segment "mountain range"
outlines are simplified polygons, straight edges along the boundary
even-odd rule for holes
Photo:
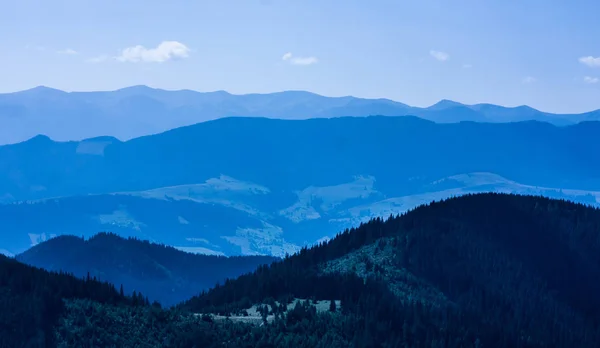
[[[125,294],[142,293],[151,301],[156,301],[166,306],[177,304],[212,287],[228,278],[234,278],[240,275],[254,271],[259,265],[268,264],[279,259],[266,256],[223,257],[202,255],[184,252],[171,247],[130,238],[126,239],[110,233],[99,233],[88,239],[69,235],[58,236],[41,243],[16,256],[16,260],[29,265],[52,271],[69,273],[79,278],[89,277],[114,284],[118,288],[122,286]]]
[[[352,97],[327,97],[304,91],[288,91],[275,93],[235,95],[224,91],[208,92],[197,92],[189,90],[170,91],[141,86],[135,86],[107,92],[66,92],[42,86],[28,90],[11,93],[0,94],[0,144],[18,143],[42,133],[58,141],[79,140],[107,135],[123,140],[166,131],[175,128],[224,117],[239,116],[265,117],[283,119],[298,119],[380,115],[385,116],[415,116],[436,122],[449,123],[465,121],[488,122],[513,122],[533,120],[547,122],[557,125],[565,125],[588,121],[600,120],[600,110],[579,114],[556,114],[540,111],[527,106],[507,107],[490,104],[467,105],[448,100],[443,100],[429,107],[421,108],[386,99],[368,99]]]
[[[479,123],[469,122],[442,124],[413,117],[351,117],[303,120],[280,120],[238,117],[214,120],[124,142],[108,137],[94,138],[81,141],[58,142],[44,136],[37,136],[25,142],[0,147],[0,219],[4,233],[0,237],[0,251],[15,255],[55,235],[68,234],[89,237],[102,230],[173,246],[183,250],[216,255],[270,255],[281,257],[332,237],[339,231],[376,217],[399,213],[431,201],[464,194],[490,191],[540,195],[571,200],[597,206],[600,201],[600,165],[595,159],[600,150],[597,140],[600,122],[584,122],[569,126],[557,126],[535,121],[512,123]]]
[[[164,309],[158,304],[151,304],[143,293],[125,294],[109,283],[102,283],[92,277],[81,279],[62,273],[44,271],[0,255],[0,346],[53,347],[135,347],[348,347],[596,347],[600,337],[600,260],[599,209],[565,201],[538,197],[487,193],[457,197],[422,205],[402,215],[374,219],[342,232],[329,241],[301,249],[298,253],[217,285],[172,308]],[[119,254],[123,240],[110,235],[100,235],[111,247],[104,250],[109,261]],[[45,243],[46,250],[61,260],[59,244]],[[139,246],[150,244],[129,240]]]

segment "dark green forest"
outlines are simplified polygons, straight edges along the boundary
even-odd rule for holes
[[[241,277],[185,303],[183,307],[193,311],[220,312],[232,311],[267,297],[276,298],[290,294],[300,298],[340,299],[344,311],[360,318],[353,337],[366,346],[401,345],[432,346],[434,341],[442,346],[545,347],[597,346],[600,341],[600,299],[597,295],[600,290],[600,211],[579,204],[537,197],[497,194],[481,194],[449,199],[420,207],[402,216],[373,220],[355,229],[347,230],[328,243],[301,252],[269,267],[261,267],[254,274]],[[389,255],[394,266],[429,284],[443,293],[449,301],[444,305],[393,296],[384,273],[375,271],[362,280],[352,273],[332,273],[324,275],[319,270],[322,264],[341,257],[378,240],[380,244],[391,243],[394,251]],[[378,268],[377,263],[367,267]]]
[[[89,274],[99,279],[107,281],[118,286],[123,285],[127,295],[135,291],[144,293],[152,301],[158,301],[164,306],[171,306],[189,298],[204,289],[208,289],[228,277],[232,278],[242,274],[254,271],[258,265],[271,263],[279,258],[264,256],[242,256],[228,257],[203,255],[184,252],[173,247],[140,240],[132,237],[122,238],[113,233],[99,233],[87,239],[74,236],[59,236],[39,244],[16,256],[16,259],[24,263],[52,271],[65,271],[81,278]]]
[[[448,347],[597,347],[600,340],[600,225],[600,210],[569,202],[538,197],[489,193],[465,196],[424,205],[402,215],[375,219],[339,234],[336,238],[239,277],[200,294],[172,309],[163,309],[146,301],[144,295],[124,296],[109,284],[35,269],[6,258],[1,259],[0,288],[3,307],[1,323],[2,345],[8,347],[42,347],[44,342],[61,347]],[[241,320],[256,303],[262,318],[261,324],[248,324]],[[318,309],[318,301],[331,301],[327,310]],[[303,299],[290,308],[293,299]]]
[[[139,295],[128,297],[116,290],[114,286],[106,282],[101,282],[93,278],[79,279],[65,273],[52,273],[36,268],[25,265],[13,259],[0,255],[0,347],[37,347],[52,346],[56,343],[54,339],[54,329],[65,310],[64,300],[85,299],[106,305],[123,306],[144,306],[150,304],[143,296]]]

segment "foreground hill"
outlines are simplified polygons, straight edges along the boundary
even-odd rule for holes
[[[487,104],[467,105],[445,100],[426,108],[413,107],[387,99],[367,99],[351,97],[327,97],[303,91],[288,91],[279,93],[235,95],[222,91],[203,93],[187,90],[169,91],[140,86],[135,86],[108,92],[65,92],[45,87],[41,87],[14,93],[0,94],[0,144],[15,143],[32,137],[38,134],[45,134],[59,140],[74,140],[107,135],[125,140],[209,120],[233,116],[250,116],[289,119],[325,118],[347,116],[368,116],[372,115],[393,116],[411,115],[437,122],[475,121],[480,122],[512,122],[532,120],[548,122],[558,125],[564,125],[600,119],[600,112],[596,111],[580,114],[563,115],[547,113],[525,106],[509,107]]]
[[[52,271],[61,271],[70,273],[80,278],[90,276],[113,284],[118,287],[122,285],[126,293],[130,294],[134,291],[143,293],[152,301],[157,301],[164,305],[172,305],[187,299],[203,290],[211,287],[227,278],[233,278],[256,269],[259,265],[268,264],[278,259],[272,257],[260,256],[230,257],[210,256],[187,253],[168,246],[160,245],[134,239],[124,239],[113,234],[101,233],[86,240],[79,237],[65,235],[54,238],[37,245],[23,253],[16,256],[17,261]]]
[[[172,310],[165,310],[157,303],[150,304],[147,298],[137,292],[128,297],[116,290],[112,284],[99,282],[95,279],[80,279],[68,274],[51,272],[23,264],[0,254],[0,347],[48,348],[53,347],[117,347],[130,348],[143,346],[155,348],[166,347],[243,347],[247,344],[223,344],[234,338],[239,342],[249,342],[250,346],[257,346],[247,326],[239,325],[220,325],[208,322],[197,316]]]
[[[345,232],[329,242],[301,252],[269,267],[261,267],[254,274],[242,276],[185,303],[183,307],[195,312],[218,313],[237,313],[254,304],[276,300],[283,303],[289,298],[314,298],[318,300],[340,300],[345,323],[321,322],[333,330],[341,325],[354,327],[352,341],[363,347],[393,346],[490,347],[595,347],[600,338],[600,300],[597,295],[600,290],[600,210],[571,203],[543,198],[497,194],[480,194],[446,200],[420,207],[402,216],[383,220],[378,219]],[[277,313],[280,306],[275,306],[273,312]]]
[[[63,273],[52,273],[20,263],[13,259],[0,255],[0,321],[0,347],[52,347],[56,345],[54,331],[61,317],[65,312],[64,300],[72,301],[86,299],[100,304],[129,306],[146,303],[143,298],[122,296],[111,284],[100,282],[94,279],[82,280]]]
[[[209,316],[199,316],[173,309],[164,310],[157,302],[152,304],[138,292],[126,297],[108,283],[102,283],[94,279],[79,279],[69,274],[50,272],[29,266],[0,254],[0,343],[0,347],[10,348],[15,347],[37,348],[56,347],[117,347],[130,348],[143,346],[151,348],[176,347],[182,348],[251,347],[273,347],[268,342],[279,336],[277,347],[322,347],[311,343],[318,338],[311,332],[305,330],[305,325],[289,323],[285,330],[296,330],[284,335],[280,327],[271,326],[259,328],[244,323],[216,322]],[[326,336],[336,339],[334,347],[347,341],[333,331]],[[298,306],[295,311],[303,311],[304,306]],[[312,339],[306,341],[307,334]]]
[[[1,330],[10,327],[11,331],[0,332],[5,346],[42,346],[26,336],[37,333],[37,338],[51,337],[59,347],[83,346],[130,347],[142,345],[151,347],[468,347],[596,347],[600,337],[600,236],[600,210],[568,202],[537,197],[497,194],[479,194],[460,197],[422,206],[403,215],[385,220],[377,219],[342,233],[332,240],[237,278],[189,300],[175,309],[164,310],[148,304],[142,296],[124,297],[109,285],[39,270],[0,256],[0,297],[7,311],[0,312]]]

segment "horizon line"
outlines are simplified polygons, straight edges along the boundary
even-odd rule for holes
[[[2,92],[0,95],[4,95],[25,93],[41,89],[51,90],[68,94],[75,93],[112,93],[135,88],[145,88],[150,90],[168,92],[190,92],[202,94],[217,93],[225,93],[232,96],[267,95],[290,93],[302,93],[311,94],[319,97],[336,99],[351,98],[364,100],[381,101],[387,101],[403,105],[409,108],[422,109],[429,109],[441,103],[446,102],[457,104],[456,107],[464,106],[465,107],[490,106],[497,106],[508,109],[529,108],[542,113],[553,115],[579,115],[599,111],[600,109],[593,109],[588,111],[576,113],[560,113],[545,111],[536,108],[526,104],[516,105],[504,105],[487,102],[481,102],[472,104],[468,104],[450,99],[444,98],[428,106],[418,106],[410,105],[394,99],[386,98],[369,98],[350,95],[332,96],[321,94],[305,90],[284,90],[271,92],[257,93],[233,93],[226,90],[202,91],[190,89],[170,89],[148,86],[150,85],[132,85],[110,90],[87,90],[83,91],[69,90],[64,90],[44,85],[39,85],[31,88],[9,92]]]

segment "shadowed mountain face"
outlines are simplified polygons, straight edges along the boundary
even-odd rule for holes
[[[497,194],[480,194],[455,198],[422,206],[399,217],[390,217],[387,221],[377,219],[345,232],[329,242],[301,252],[289,258],[227,283],[185,303],[182,307],[197,312],[222,314],[270,299],[294,298],[339,299],[345,314],[367,318],[361,339],[364,347],[397,346],[420,337],[420,342],[434,341],[442,346],[539,347],[597,346],[599,334],[600,301],[597,294],[600,289],[600,237],[597,227],[600,220],[600,210],[566,202],[538,197]],[[451,332],[463,332],[461,339]]]
[[[90,236],[100,231],[109,231],[174,246],[184,250],[220,255],[240,255],[263,254],[280,256],[297,251],[301,246],[331,237],[338,231],[374,217],[400,213],[421,204],[451,196],[488,191],[543,195],[597,205],[600,200],[600,165],[595,159],[600,150],[597,140],[600,123],[588,122],[562,127],[536,122],[493,124],[470,123],[439,124],[412,117],[369,117],[289,121],[258,118],[228,118],[199,124],[125,142],[108,137],[93,138],[79,142],[56,142],[42,135],[22,143],[0,147],[0,219],[4,233],[0,235],[0,251],[6,254],[16,254],[54,235],[69,234]]]
[[[70,273],[80,278],[88,276],[112,283],[118,288],[123,285],[125,292],[130,294],[134,291],[141,292],[152,301],[157,301],[164,305],[173,305],[201,292],[228,278],[233,278],[254,270],[260,265],[270,263],[278,259],[264,256],[225,257],[191,254],[170,247],[133,239],[124,239],[112,234],[101,233],[86,240],[73,236],[60,236],[49,240],[35,246],[23,253],[16,256],[17,261],[52,271],[61,271]]]
[[[505,107],[487,104],[467,105],[445,100],[427,108],[412,107],[401,103],[385,99],[364,99],[352,97],[326,97],[304,91],[290,91],[266,94],[233,95],[223,91],[201,93],[188,90],[169,91],[140,86],[134,86],[110,92],[65,92],[45,87],[39,87],[25,91],[0,95],[0,144],[14,143],[28,139],[38,134],[44,134],[61,141],[74,140],[108,135],[124,140],[165,131],[174,128],[229,116],[254,116],[285,119],[298,119],[377,115],[388,116],[401,116],[410,115],[441,123],[467,121],[490,122],[511,122],[533,120],[548,122],[558,125],[564,125],[600,119],[600,111],[571,115],[565,114],[561,115],[542,112],[525,106],[517,107]]]

